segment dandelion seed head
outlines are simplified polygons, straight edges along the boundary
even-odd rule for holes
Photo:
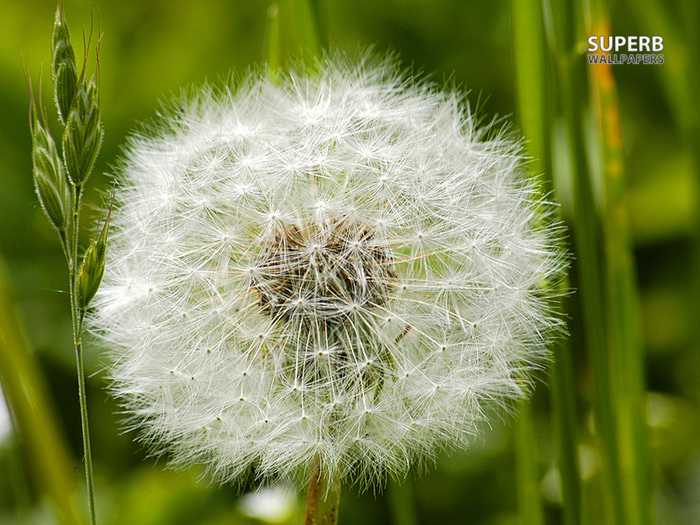
[[[312,460],[318,457],[326,474],[368,485],[432,461],[440,450],[467,446],[487,417],[527,395],[533,370],[547,362],[546,344],[561,324],[551,309],[552,287],[566,263],[558,244],[561,228],[548,217],[549,207],[525,178],[518,144],[493,129],[478,127],[462,96],[401,73],[392,60],[350,60],[338,55],[327,57],[312,70],[300,68],[272,80],[255,72],[222,91],[206,87],[183,97],[151,127],[132,136],[117,174],[118,188],[105,274],[90,321],[112,352],[112,387],[142,438],[157,453],[167,452],[175,467],[203,463],[219,481],[233,481],[253,471],[261,480],[286,478],[304,481]]]

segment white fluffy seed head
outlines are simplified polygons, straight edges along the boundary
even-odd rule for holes
[[[229,482],[251,473],[261,479],[288,477],[304,480],[312,459],[319,457],[325,473],[353,482],[374,483],[432,460],[438,450],[465,446],[494,408],[508,407],[527,394],[532,370],[546,361],[546,343],[560,323],[550,310],[553,284],[566,264],[557,244],[560,228],[546,216],[548,207],[524,179],[519,145],[488,129],[479,129],[459,94],[444,92],[401,73],[391,60],[354,62],[336,55],[275,79],[254,73],[219,92],[209,87],[179,99],[149,130],[133,135],[117,177],[118,188],[105,276],[90,322],[113,351],[113,389],[143,437],[156,451],[167,450],[174,465],[206,464],[218,479]]]

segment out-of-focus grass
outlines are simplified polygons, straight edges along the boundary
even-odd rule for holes
[[[652,473],[649,456],[650,445],[648,440],[644,370],[644,344],[641,329],[640,309],[635,266],[628,226],[625,165],[621,124],[616,86],[611,65],[602,64],[591,69],[593,105],[597,116],[603,161],[602,171],[605,190],[602,218],[604,241],[605,288],[608,350],[611,355],[610,382],[614,405],[619,456],[615,460],[619,465],[624,492],[620,495],[625,511],[626,524],[650,524],[652,520]],[[598,35],[612,35],[605,0],[596,0],[591,3],[590,22],[590,33]]]
[[[552,178],[552,133],[557,109],[550,104],[554,94],[552,65],[548,52],[544,13],[539,0],[513,0],[512,4],[514,56],[516,69],[519,118],[529,153],[533,158],[530,167],[533,176],[539,178],[542,191],[554,198],[554,186]],[[567,525],[574,525],[582,522],[580,477],[577,457],[578,437],[578,420],[576,406],[574,372],[572,368],[571,346],[564,340],[559,340],[552,346],[553,362],[550,370],[551,378],[550,394],[555,448],[563,503],[563,522]],[[521,514],[520,522],[524,525],[534,519],[541,520],[538,516],[531,516],[533,511],[527,509],[533,504],[529,501],[533,496],[524,491],[519,497],[519,507],[526,509]],[[529,432],[521,432],[516,435],[521,442],[515,447],[523,451],[518,457],[521,463],[527,450],[535,448],[535,444],[523,439]],[[530,486],[537,482],[536,473],[529,467]],[[568,279],[562,283],[562,293],[567,293]],[[560,307],[568,303],[562,296]],[[527,422],[520,422],[526,428]]]
[[[515,28],[514,40],[522,123],[531,153],[544,159],[535,166],[566,167],[556,179],[559,183],[571,175],[572,181],[564,188],[572,197],[563,201],[573,209],[563,214],[571,218],[576,292],[572,315],[582,320],[572,322],[574,336],[580,335],[586,342],[588,360],[578,365],[590,366],[594,433],[602,469],[592,478],[602,483],[602,490],[586,486],[582,506],[576,488],[581,484],[578,473],[563,462],[563,447],[559,448],[559,471],[563,496],[563,514],[565,523],[604,519],[610,524],[647,524],[653,521],[652,504],[655,484],[652,478],[649,432],[647,425],[648,396],[645,391],[645,351],[633,248],[629,227],[622,121],[613,72],[611,65],[584,66],[585,35],[611,35],[607,3],[603,0],[592,1],[587,12],[579,5],[553,0],[544,4],[550,55],[557,75],[547,91],[548,69],[544,67],[536,33],[543,22],[536,20],[538,4],[515,0],[513,6]],[[564,163],[550,163],[547,147],[556,128],[551,112],[538,96],[557,91],[554,102],[565,127],[568,145]],[[576,444],[576,417],[557,408],[569,397],[556,362],[552,371],[553,416],[559,429],[569,427],[570,444]],[[672,196],[665,186],[671,187],[667,179],[656,199]],[[589,125],[589,112],[596,115],[597,127]],[[606,500],[605,512],[600,514],[600,500]],[[673,92],[683,99],[683,91],[676,88]],[[677,41],[676,35],[671,35],[670,42]],[[562,143],[554,139],[555,148]],[[679,216],[671,214],[671,222]]]
[[[46,391],[44,381],[27,344],[23,329],[15,312],[4,266],[0,259],[0,380],[12,414],[20,450],[30,461],[34,477],[43,494],[49,498],[55,511],[62,523],[79,525],[86,522],[77,497],[77,481],[73,473],[72,461],[66,449],[65,442]]]
[[[531,402],[522,403],[515,429],[515,452],[517,464],[516,468],[518,512],[518,524],[523,525],[543,525],[545,521],[541,495],[537,440],[535,436],[533,416]]]

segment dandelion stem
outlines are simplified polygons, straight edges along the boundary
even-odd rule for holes
[[[339,503],[341,490],[340,480],[336,478],[330,480],[324,473],[321,467],[321,462],[317,456],[312,462],[306,501],[306,511],[304,525],[334,525],[337,523]]]

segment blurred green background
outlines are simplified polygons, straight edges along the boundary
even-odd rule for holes
[[[613,2],[610,8],[613,35],[661,34],[665,39],[665,64],[615,66],[628,178],[628,204],[642,305],[656,511],[658,523],[700,523],[700,356],[692,334],[700,320],[691,299],[693,275],[693,219],[698,202],[692,152],[681,129],[683,108],[674,97],[674,76],[687,61],[686,38],[680,24],[688,2],[669,2],[658,20],[644,13],[648,2]],[[76,482],[82,480],[80,427],[65,264],[57,237],[39,208],[32,181],[28,118],[29,96],[23,68],[30,71],[35,91],[43,74],[43,99],[53,123],[55,115],[50,86],[50,41],[55,5],[52,0],[0,1],[0,250],[15,306],[33,353],[47,382],[53,409],[67,441]],[[65,7],[77,55],[82,54],[81,27],[102,34],[100,59],[104,146],[86,196],[88,224],[99,218],[109,184],[108,174],[127,133],[182,87],[220,78],[264,61],[269,0],[135,0],[109,1],[65,0]],[[319,3],[329,46],[352,52],[373,45],[378,52],[396,51],[405,65],[429,74],[437,84],[458,85],[485,118],[504,115],[518,127],[510,2],[485,0],[329,0]],[[235,489],[198,481],[199,471],[173,472],[151,458],[122,430],[118,408],[106,393],[99,347],[87,343],[88,388],[99,523],[182,524],[260,523]],[[415,517],[423,524],[510,524],[516,522],[516,490],[512,419],[496,422],[470,450],[439,458],[436,467],[399,488],[392,484],[382,495],[345,489],[339,523],[392,524],[392,502],[413,501]],[[54,523],[53,513],[37,485],[26,446],[11,431],[0,429],[0,524]],[[592,438],[590,371],[578,341],[575,318],[571,328],[580,415],[580,458],[584,487],[594,501],[600,495],[596,475],[599,464]],[[533,404],[542,493],[548,523],[561,523],[561,498],[554,459],[546,384],[539,385]],[[289,0],[279,1],[281,62],[298,57],[306,22]],[[282,498],[281,521],[301,523],[302,496]]]

